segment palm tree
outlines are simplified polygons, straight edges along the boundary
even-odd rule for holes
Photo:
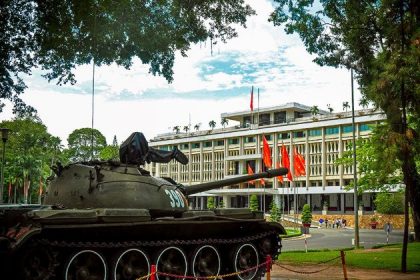
[[[216,122],[213,120],[212,119],[209,123],[209,127],[211,128],[212,131],[215,127],[216,125]]]
[[[350,107],[349,102],[345,101],[344,103],[343,101],[343,111],[344,109],[347,113],[347,111]]]
[[[188,132],[190,129],[191,128],[187,125],[183,127],[183,130],[186,132],[184,133],[188,133]]]
[[[221,120],[221,124],[223,127],[224,129],[227,124],[228,126],[228,122],[229,122],[227,118],[222,118]]]
[[[333,111],[333,109],[330,104],[327,104],[327,107],[330,113],[334,112]]]
[[[319,111],[319,110],[318,106],[312,106],[310,109],[312,115],[314,116],[318,115]]]
[[[180,127],[178,126],[174,126],[173,128],[173,132],[174,130],[176,134],[178,134],[180,130]]]
[[[359,100],[359,105],[363,107],[361,108],[365,108],[364,109],[368,107],[369,105],[369,100],[368,102],[367,98],[363,97]]]
[[[202,123],[199,123],[195,125],[194,128],[196,131],[199,131],[201,124]]]

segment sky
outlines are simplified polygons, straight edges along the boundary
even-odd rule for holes
[[[336,113],[343,110],[342,103],[346,101],[351,102],[350,73],[347,69],[327,67],[321,67],[312,62],[314,57],[307,53],[298,35],[287,35],[281,27],[274,27],[268,20],[269,15],[274,9],[270,0],[249,0],[248,2],[258,14],[247,19],[247,28],[238,27],[238,37],[216,45],[211,52],[209,42],[195,45],[187,52],[188,57],[176,56],[174,67],[174,80],[170,84],[162,77],[148,74],[149,67],[136,60],[130,70],[114,65],[95,68],[94,128],[99,130],[111,145],[114,135],[121,144],[132,132],[141,131],[148,140],[160,134],[173,132],[173,127],[191,125],[191,130],[198,123],[201,130],[209,129],[208,123],[212,120],[217,122],[216,128],[221,127],[221,113],[249,110],[251,86],[254,87],[254,108],[274,106],[290,102],[296,102],[326,110],[329,103]],[[47,127],[50,134],[61,138],[62,144],[66,145],[68,135],[76,129],[92,126],[92,65],[83,65],[75,69],[77,84],[58,86],[41,77],[41,73],[38,69],[25,79],[28,88],[21,97],[28,104],[36,108],[41,119]],[[0,115],[0,121],[13,118],[10,105]],[[360,95],[357,91],[355,97],[356,110]],[[256,93],[259,88],[259,103]],[[237,124],[230,121],[228,126]]]

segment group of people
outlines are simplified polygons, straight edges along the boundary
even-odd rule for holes
[[[325,220],[321,218],[319,221],[320,227],[323,227],[323,224],[325,224],[325,228],[344,228],[347,226],[347,222],[346,219],[341,218],[337,218],[331,221],[328,220],[328,218],[325,218]]]

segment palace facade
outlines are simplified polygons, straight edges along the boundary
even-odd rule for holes
[[[292,174],[294,161],[291,151],[295,148],[305,159],[306,175],[295,177],[290,182],[285,175],[282,184],[277,178],[265,179],[265,187],[258,179],[255,184],[245,183],[223,187],[194,195],[189,198],[190,207],[194,209],[206,209],[208,196],[213,196],[219,205],[223,200],[223,207],[243,208],[249,205],[250,195],[254,194],[258,196],[260,210],[267,212],[274,200],[283,213],[291,213],[300,211],[304,204],[309,203],[315,212],[324,210],[330,213],[354,213],[354,192],[345,188],[353,179],[353,166],[341,166],[334,163],[342,154],[352,148],[353,129],[351,112],[334,113],[320,110],[316,113],[308,106],[297,103],[288,103],[282,105],[264,108],[254,111],[223,113],[220,118],[228,120],[228,125],[234,122],[238,125],[202,131],[175,132],[159,135],[149,141],[149,145],[157,149],[172,150],[176,145],[189,159],[189,164],[182,165],[174,160],[167,164],[157,163],[148,164],[146,168],[155,176],[168,177],[184,185],[193,185],[248,174],[248,165],[256,172],[265,171],[262,159],[262,136],[264,135],[269,144],[274,168],[281,161],[280,152],[281,147],[285,146],[289,152]],[[355,111],[355,138],[369,137],[373,126],[385,119],[381,112],[368,109]],[[360,199],[365,211],[373,211],[374,193],[364,193]]]

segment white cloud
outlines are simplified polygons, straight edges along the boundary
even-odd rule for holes
[[[211,53],[209,42],[194,46],[188,52],[188,57],[183,57],[177,54],[174,66],[174,81],[169,85],[163,77],[148,74],[149,65],[143,65],[137,58],[130,71],[116,65],[96,67],[95,80],[95,127],[103,133],[110,143],[115,135],[121,142],[134,131],[143,131],[148,139],[160,133],[172,132],[172,127],[188,125],[191,118],[191,126],[201,122],[202,129],[207,129],[209,120],[215,120],[220,128],[220,114],[224,112],[241,111],[249,109],[249,89],[251,84],[260,89],[260,106],[264,107],[289,102],[297,102],[311,106],[316,105],[323,109],[330,103],[336,112],[342,110],[342,101],[350,101],[350,74],[346,69],[321,68],[312,62],[313,56],[309,55],[296,35],[286,35],[281,27],[275,27],[267,21],[268,16],[274,9],[270,1],[249,0],[250,5],[257,11],[258,16],[251,17],[247,23],[248,29],[238,28],[239,36],[223,44],[216,45]],[[76,73],[77,85],[60,87],[49,84],[45,80],[38,77],[27,79],[28,89],[22,98],[36,108],[51,134],[59,136],[65,144],[67,136],[75,129],[91,126],[91,99],[92,65],[77,67]],[[239,73],[217,68],[214,63],[232,61],[230,68],[240,67],[243,71]],[[217,97],[211,91],[220,91],[234,89],[235,94]],[[194,97],[202,90],[204,95],[194,98],[184,98],[188,93],[195,92]],[[153,93],[169,92],[173,94],[163,98],[161,93],[155,99]],[[0,115],[0,119],[7,119],[11,117],[10,110]],[[126,93],[130,93],[130,100],[123,99]],[[203,76],[203,71],[210,74]],[[357,93],[356,100],[361,96]]]

